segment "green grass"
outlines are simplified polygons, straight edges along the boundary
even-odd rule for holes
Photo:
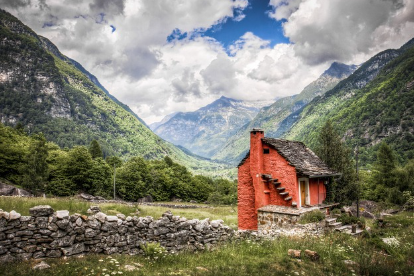
[[[407,256],[402,259],[392,256],[386,256],[369,243],[366,238],[354,238],[348,235],[332,233],[321,238],[314,237],[298,238],[282,237],[273,241],[262,241],[256,242],[251,240],[235,241],[224,244],[212,251],[192,252],[185,252],[178,255],[159,254],[157,258],[153,256],[103,255],[91,255],[80,258],[74,257],[66,259],[49,259],[45,261],[52,267],[48,270],[35,271],[31,268],[37,261],[33,260],[29,261],[9,264],[0,264],[0,275],[46,275],[124,275],[293,275],[414,275],[414,269],[409,262],[411,257]],[[312,261],[302,254],[301,260],[288,257],[287,252],[290,248],[302,250],[310,249],[317,252],[320,256],[319,261]],[[135,266],[137,270],[130,272],[125,269],[125,265]],[[346,265],[345,260],[356,262],[352,265]]]
[[[211,220],[222,219],[225,224],[235,229],[237,228],[237,207],[227,206],[211,206],[211,208],[183,209],[174,209],[166,207],[156,206],[151,206],[132,204],[105,203],[99,204],[82,201],[74,198],[32,198],[4,197],[0,196],[0,209],[10,212],[12,209],[23,215],[29,215],[29,208],[39,205],[50,205],[55,211],[60,210],[68,210],[70,214],[77,213],[87,215],[87,209],[92,205],[98,205],[105,214],[114,215],[121,213],[127,216],[132,216],[137,215],[136,211],[139,210],[139,216],[151,216],[156,219],[160,217],[165,212],[169,210],[175,215],[191,219],[196,218],[201,219],[210,218]],[[190,203],[179,203],[181,204],[190,205]],[[169,204],[178,204],[176,203],[170,202]]]
[[[361,237],[355,238],[345,234],[333,232],[320,237],[281,237],[273,241],[265,240],[261,241],[249,240],[235,240],[220,245],[210,251],[190,252],[184,252],[172,255],[156,250],[146,256],[112,255],[89,255],[82,257],[73,257],[65,259],[46,259],[51,268],[37,272],[31,268],[40,260],[33,260],[0,265],[0,275],[45,275],[85,275],[95,276],[128,275],[287,275],[350,275],[401,275],[414,276],[414,214],[407,212],[385,218],[382,226],[370,220],[372,232]],[[11,209],[6,207],[14,206],[18,209],[41,204],[48,204],[52,206],[63,207],[81,212],[91,204],[71,199],[25,199],[0,197],[0,208],[7,210]],[[173,214],[193,218],[227,219],[227,224],[237,223],[236,212],[230,207],[222,206],[213,208],[193,209],[172,209]],[[119,204],[101,204],[101,208],[108,212],[120,212],[127,214],[136,210],[136,206],[131,206]],[[158,217],[169,208],[152,206],[139,206],[141,215]],[[303,253],[307,249],[315,251],[320,255],[319,261],[313,261],[307,258]],[[295,249],[302,250],[301,260],[292,258],[287,255],[288,249]],[[384,243],[383,238],[392,238],[398,242],[392,244]],[[127,271],[125,264],[138,268],[133,271]]]

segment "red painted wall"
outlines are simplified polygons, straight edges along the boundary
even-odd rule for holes
[[[285,191],[289,192],[289,196],[292,196],[292,200],[288,201],[284,201],[284,196],[280,196],[274,185],[270,184],[270,204],[275,205],[287,206],[291,206],[292,201],[298,202],[298,188],[297,176],[295,167],[289,165],[287,161],[274,149],[270,147],[269,154],[264,154],[264,173],[272,175],[272,178],[277,179],[282,184],[277,187],[285,187]],[[264,147],[268,148],[267,146]]]
[[[269,205],[291,206],[293,201],[297,202],[299,207],[299,196],[298,179],[295,167],[291,166],[276,150],[262,143],[262,139],[265,134],[261,131],[252,132],[250,135],[250,155],[238,169],[238,228],[244,230],[253,230],[257,229],[257,209],[264,206]],[[309,179],[310,204],[313,205],[320,203],[325,199],[326,189],[322,181],[319,181],[319,191],[317,179]],[[263,181],[262,174],[270,174],[273,179],[277,179],[282,184],[276,187],[275,185],[267,183]],[[292,200],[286,201],[279,193],[276,189],[278,187],[285,187],[285,191],[289,192],[289,196],[292,196]],[[269,148],[269,154],[263,154],[263,148]],[[270,193],[264,191],[269,189]],[[319,203],[318,200],[318,192],[319,194]]]
[[[250,158],[248,158],[243,165],[239,167],[238,172],[238,228],[242,230],[253,229],[257,229],[257,213],[255,205],[255,191],[253,185],[253,181],[250,172]]]
[[[326,188],[324,184],[324,179],[319,179],[319,186],[318,183],[318,179],[312,178],[313,179],[309,179],[309,186],[310,200],[310,204],[312,205],[321,204],[326,197]],[[318,199],[318,193],[319,195],[319,202]]]

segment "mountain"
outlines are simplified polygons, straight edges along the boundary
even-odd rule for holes
[[[75,145],[88,145],[94,139],[98,140],[103,150],[105,155],[116,155],[125,158],[138,155],[147,158],[161,158],[167,155],[195,172],[199,171],[212,170],[221,172],[224,168],[224,164],[216,164],[204,159],[189,155],[180,149],[158,137],[144,124],[142,120],[125,105],[116,100],[99,82],[95,76],[88,72],[77,62],[70,59],[62,54],[55,45],[45,38],[38,35],[12,15],[0,9],[0,121],[7,125],[15,125],[20,122],[29,133],[43,132],[47,139],[55,142],[62,147],[71,147]]]
[[[315,147],[319,130],[326,120],[331,119],[345,141],[353,148],[359,144],[360,159],[363,164],[369,164],[373,162],[373,152],[381,141],[387,142],[399,155],[402,161],[414,158],[414,42],[414,38],[397,50],[392,49],[381,52],[370,59],[366,62],[348,78],[342,81],[330,91],[321,96],[316,98],[300,111],[296,123],[284,134],[285,138],[303,141],[311,147]]]
[[[276,138],[281,136],[295,121],[295,114],[310,102],[314,98],[323,94],[332,88],[343,79],[347,77],[355,71],[357,67],[356,65],[346,65],[335,61],[319,78],[305,87],[300,94],[281,98],[271,105],[267,107],[263,107],[253,120],[248,123],[238,130],[217,152],[212,158],[216,160],[227,161],[236,165],[245,155],[249,147],[249,133],[252,128],[261,128],[265,130],[266,136]],[[287,117],[291,119],[286,121]]]
[[[173,113],[172,113],[164,117],[161,121],[157,122],[155,122],[149,125],[150,129],[154,131],[157,128],[161,125],[167,122],[179,112],[175,112]]]
[[[270,104],[268,101],[245,101],[232,99],[223,96],[212,103],[193,112],[181,112],[176,114],[166,122],[154,129],[154,132],[164,139],[176,145],[180,145],[201,156],[208,157],[213,156],[222,145],[242,126],[251,121],[263,106]]]

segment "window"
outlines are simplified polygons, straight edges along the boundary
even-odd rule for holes
[[[270,151],[269,148],[264,148],[263,151],[264,154],[269,154]]]

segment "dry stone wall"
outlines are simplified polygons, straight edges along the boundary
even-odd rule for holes
[[[116,216],[109,216],[101,212],[97,206],[92,207],[88,210],[89,216],[77,214],[70,215],[68,211],[54,211],[49,205],[32,207],[29,211],[31,216],[22,216],[15,211],[7,212],[0,210],[0,262],[11,261],[17,259],[44,258],[44,257],[55,258],[63,256],[70,256],[79,254],[98,253],[111,254],[115,253],[136,254],[144,253],[141,245],[151,242],[157,242],[169,251],[179,251],[184,249],[195,250],[207,249],[218,242],[230,239],[234,233],[232,229],[224,225],[222,220],[194,219],[189,220],[183,217],[175,216],[168,210],[160,219],[155,220],[151,217],[133,217],[120,214]]]

